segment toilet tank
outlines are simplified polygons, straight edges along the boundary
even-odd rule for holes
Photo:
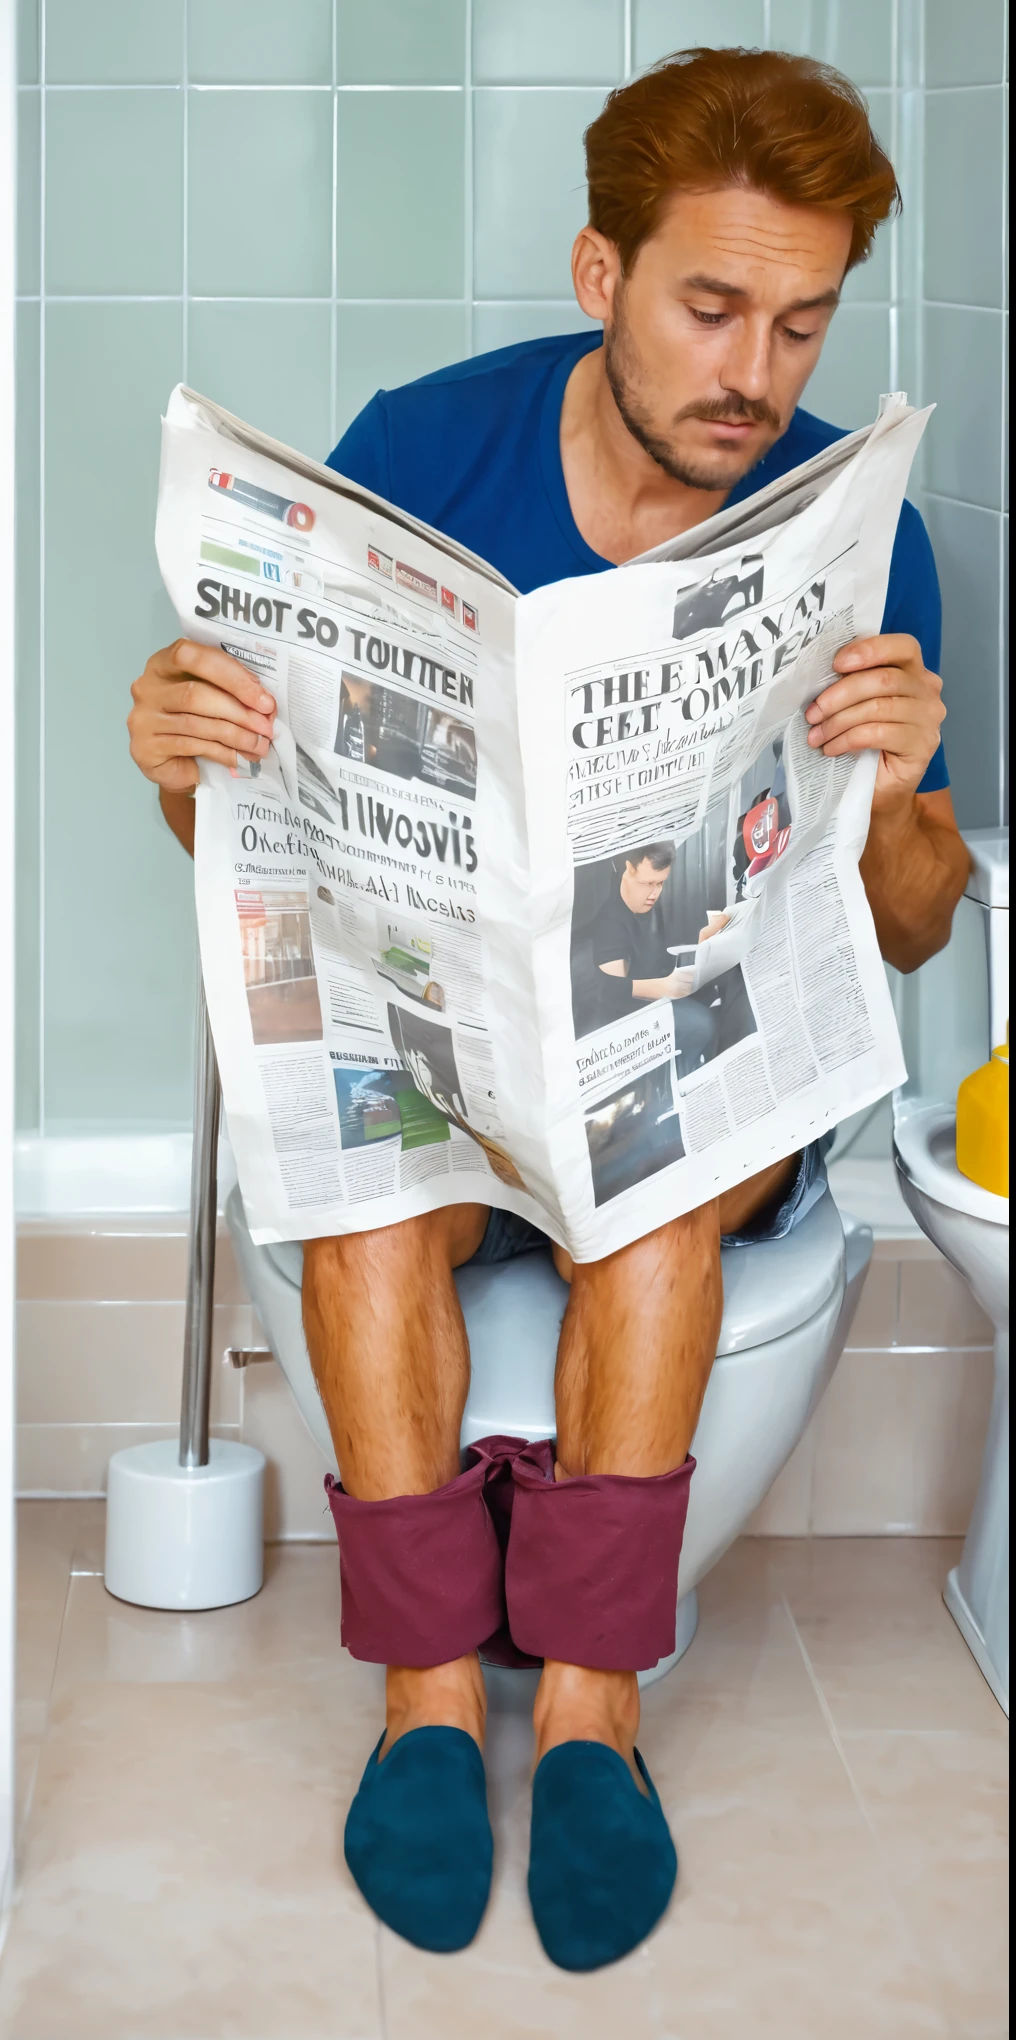
[[[966,890],[956,909],[949,944],[918,971],[897,981],[899,1018],[908,1074],[904,1095],[908,1101],[918,1096],[954,1106],[959,1082],[988,1059],[992,1047],[1004,1040],[1008,1013],[1008,829],[964,831],[973,866]]]
[[[1005,1041],[1009,1017],[1009,852],[1008,829],[970,831],[964,836],[974,865],[964,898],[979,909],[982,921],[986,957],[989,1030],[985,1059],[991,1050]]]

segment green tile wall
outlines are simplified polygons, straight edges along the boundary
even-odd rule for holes
[[[921,388],[938,404],[923,465],[923,507],[934,542],[943,589],[943,675],[949,719],[946,730],[956,810],[964,826],[995,825],[1008,818],[1007,560],[1006,215],[1007,15],[1003,0],[983,0],[961,8],[952,0],[925,0],[922,194],[923,228],[916,335],[921,361]]]
[[[733,40],[801,49],[842,65],[870,94],[875,123],[903,169],[909,216],[852,280],[807,401],[844,426],[862,422],[889,383],[941,401],[922,475],[947,596],[947,682],[964,709],[954,746],[965,820],[996,818],[1000,745],[997,616],[1001,593],[1001,168],[1005,22],[998,0],[698,0],[160,0],[18,0],[20,101],[18,706],[20,1119],[24,1125],[183,1123],[189,1115],[193,948],[190,876],[126,750],[129,687],[147,652],[174,632],[151,546],[160,409],[181,376],[283,437],[321,454],[379,384],[396,384],[463,355],[585,323],[571,296],[568,253],[584,209],[581,133],[611,87],[676,47]]]

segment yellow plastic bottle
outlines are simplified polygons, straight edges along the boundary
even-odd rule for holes
[[[960,1084],[957,1099],[956,1132],[956,1161],[961,1172],[980,1186],[1001,1197],[1009,1197],[1009,1030],[1007,1025],[1005,1043],[994,1049],[990,1061],[976,1070]]]

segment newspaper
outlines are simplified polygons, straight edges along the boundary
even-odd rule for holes
[[[808,746],[804,709],[829,681],[839,647],[880,627],[893,541],[909,469],[928,414],[884,397],[877,420],[750,498],[626,566],[519,595],[499,573],[461,546],[179,386],[165,420],[156,543],[161,569],[185,635],[226,649],[260,675],[278,705],[275,742],[260,767],[203,765],[196,800],[196,890],[202,965],[230,1135],[252,1238],[262,1243],[371,1229],[462,1201],[497,1206],[532,1220],[580,1261],[602,1257],[784,1157],[904,1080],[900,1041],[858,865],[868,826],[877,755],[828,759]]]

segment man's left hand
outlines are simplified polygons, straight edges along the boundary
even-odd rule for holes
[[[910,635],[894,634],[854,640],[835,656],[834,668],[841,677],[827,686],[806,711],[810,744],[828,757],[876,749],[880,754],[872,808],[892,808],[913,797],[938,746],[944,714],[941,678],[925,669],[920,643]]]

